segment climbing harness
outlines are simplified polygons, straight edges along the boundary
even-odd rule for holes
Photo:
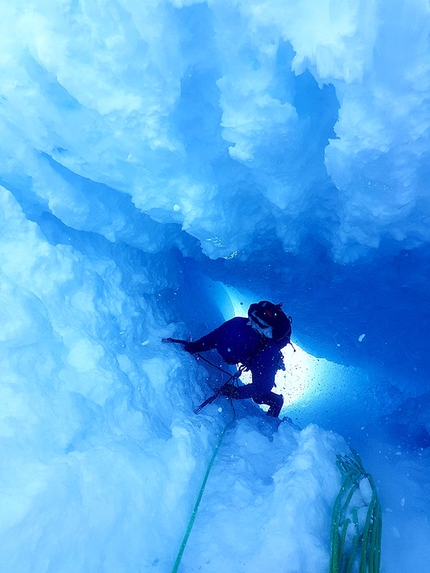
[[[382,515],[380,502],[378,498],[374,481],[371,475],[365,472],[359,454],[352,449],[353,457],[342,455],[337,455],[337,465],[343,476],[343,482],[339,493],[335,501],[332,514],[330,568],[330,573],[351,573],[355,564],[354,572],[363,573],[379,573],[380,568],[381,548]]]

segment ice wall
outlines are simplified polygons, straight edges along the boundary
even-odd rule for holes
[[[428,205],[426,181],[428,53],[426,47],[428,16],[425,2],[393,2],[388,12],[382,3],[368,2],[335,3],[251,2],[167,3],[108,2],[99,7],[93,1],[68,4],[16,2],[2,7],[2,114],[1,173],[3,183],[23,202],[36,204],[72,228],[96,232],[109,239],[152,250],[160,239],[153,222],[180,225],[212,260],[226,261],[219,275],[208,262],[205,272],[222,281],[231,280],[290,302],[291,312],[304,321],[295,330],[311,329],[313,351],[344,361],[378,363],[413,382],[415,395],[425,389],[429,364],[421,331],[428,318],[425,283],[428,272]],[[356,342],[363,330],[367,333],[366,357]],[[341,336],[345,342],[342,353],[335,350]],[[114,209],[105,197],[116,197]],[[320,298],[328,301],[321,309]]]
[[[425,171],[428,114],[426,92],[429,74],[427,46],[428,16],[425,2],[393,2],[389,11],[377,2],[351,2],[346,6],[332,1],[299,3],[284,1],[275,2],[237,2],[233,7],[222,1],[204,3],[154,2],[139,6],[135,2],[80,3],[18,2],[2,8],[3,98],[3,163],[3,173],[10,181],[21,169],[33,179],[26,184],[54,211],[61,211],[48,189],[60,181],[38,155],[43,152],[73,172],[131,195],[136,206],[165,222],[177,222],[202,242],[204,252],[214,258],[249,249],[256,232],[273,232],[288,251],[296,252],[309,230],[310,216],[315,228],[311,234],[329,242],[332,256],[343,263],[374,253],[383,238],[392,238],[391,253],[427,243]],[[65,223],[91,218],[76,195],[81,210],[74,209],[72,189],[68,189],[71,204],[60,213]],[[111,229],[111,238],[121,234],[119,229]]]
[[[327,535],[321,529],[328,519],[335,481],[326,484],[320,474],[334,469],[334,452],[346,445],[324,432],[347,430],[356,416],[377,439],[368,456],[378,470],[378,448],[387,440],[425,456],[429,429],[428,346],[429,296],[428,157],[429,9],[425,1],[364,1],[150,1],[18,1],[0,3],[0,173],[1,361],[3,373],[1,419],[3,458],[10,461],[2,473],[4,504],[2,531],[8,571],[93,571],[168,570],[217,434],[229,418],[227,408],[197,420],[189,414],[214,386],[214,374],[160,341],[163,336],[197,336],[220,323],[233,308],[222,285],[233,286],[248,297],[282,299],[294,318],[294,340],[314,355],[363,372],[360,384],[355,377],[334,385],[331,418],[316,407],[311,413],[325,429],[309,429],[305,435],[284,431],[275,440],[256,436],[252,446],[243,441],[250,428],[242,418],[226,451],[240,451],[234,507],[243,509],[250,498],[261,500],[260,510],[243,519],[255,523],[248,536],[268,549],[259,556],[249,548],[248,569],[273,552],[260,523],[272,532],[283,514],[277,501],[305,443],[315,455],[306,460],[316,496],[325,500],[315,518],[312,503],[306,506],[310,529],[295,538],[298,546],[307,535],[316,540],[309,552],[312,565],[289,544],[292,570],[323,570],[327,563]],[[391,557],[405,530],[427,532],[425,520],[416,520],[416,513],[428,514],[415,497],[409,508],[400,492],[392,493]],[[222,496],[215,494],[231,464],[223,457],[207,511],[186,561],[188,570],[198,566],[192,555],[203,556]],[[223,512],[232,544],[225,552],[233,568],[240,537],[232,517]],[[299,515],[298,497],[291,496],[291,522],[280,532],[291,535]],[[404,563],[407,570],[411,553],[401,553],[386,564]],[[262,451],[270,460],[265,476],[257,456]],[[411,460],[424,491],[428,481]],[[215,560],[206,563],[208,572],[222,564]],[[401,520],[406,503],[409,521]],[[279,571],[288,566],[280,556]]]

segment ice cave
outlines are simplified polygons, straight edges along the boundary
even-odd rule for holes
[[[0,357],[1,373],[0,396],[0,535],[1,573],[330,573],[334,511],[342,482],[339,459],[356,451],[377,490],[382,525],[380,573],[428,573],[430,557],[430,6],[427,0],[4,0],[0,2]],[[225,381],[225,373],[163,338],[195,340],[236,315],[246,317],[248,305],[261,299],[281,303],[293,320],[292,343],[284,352],[287,370],[278,374],[276,391],[285,397],[279,425],[271,425],[263,409],[249,400],[229,400],[221,395],[197,414],[193,411]],[[364,480],[354,494],[357,504],[344,538],[370,502]],[[364,573],[351,557],[348,571]]]

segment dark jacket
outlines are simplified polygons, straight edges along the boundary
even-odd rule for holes
[[[207,335],[194,342],[189,343],[190,349],[194,353],[216,349],[225,361],[230,364],[242,363],[252,372],[252,384],[238,387],[238,399],[250,398],[259,398],[269,393],[275,384],[275,375],[278,369],[282,355],[277,344],[273,341],[258,334],[248,323],[248,318],[234,317]]]

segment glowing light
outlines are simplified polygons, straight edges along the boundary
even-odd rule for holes
[[[228,296],[229,302],[233,308],[234,316],[239,316],[246,317],[247,315],[248,309],[251,304],[256,302],[255,296],[245,293],[237,291],[234,287],[230,287],[225,289]],[[226,319],[231,318],[231,308],[227,313],[223,313]]]
[[[318,360],[304,351],[299,346],[294,345],[295,350],[289,345],[283,349],[284,362],[286,367],[286,371],[278,371],[275,379],[276,385],[275,391],[282,394],[284,398],[284,407],[292,404],[305,395],[311,388]]]
[[[284,398],[284,408],[292,404],[305,397],[314,388],[317,370],[320,368],[319,360],[295,345],[296,352],[290,345],[283,349],[283,353],[286,370],[277,372],[275,379],[276,386],[273,390],[275,393],[282,394]],[[252,380],[250,372],[244,372],[240,379],[243,384],[249,384]],[[262,409],[266,411],[267,407],[263,405]]]

